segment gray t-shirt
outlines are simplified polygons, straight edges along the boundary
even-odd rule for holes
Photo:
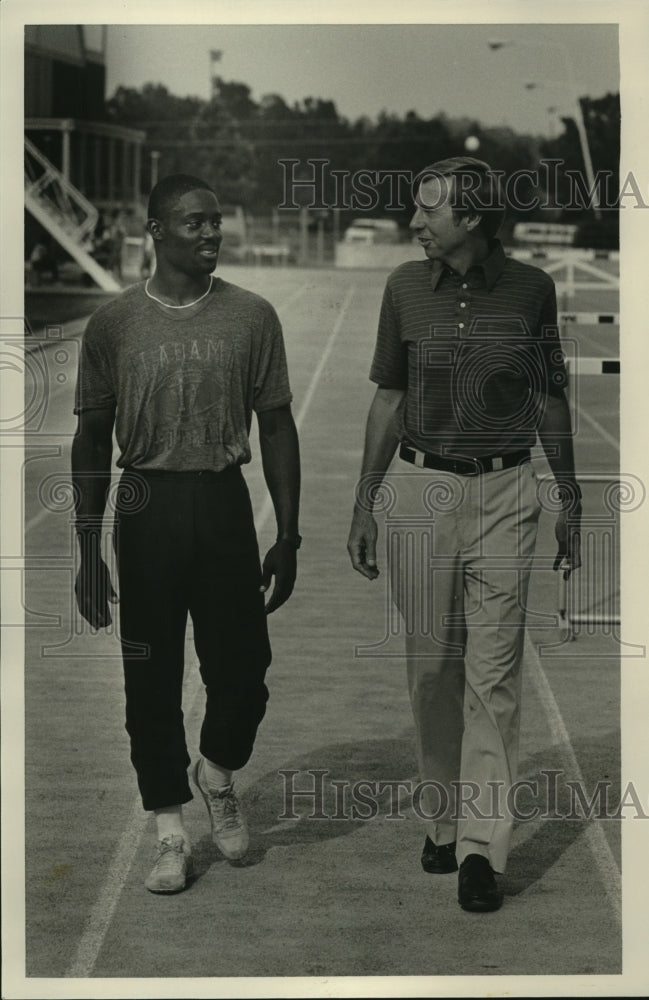
[[[275,310],[264,298],[216,277],[209,294],[194,306],[181,309],[168,308],[146,296],[143,282],[130,287],[116,299],[99,308],[89,319],[82,344],[74,412],[116,406],[115,434],[120,451],[117,466],[176,471],[215,470],[250,461],[249,432],[253,413],[280,407],[291,401],[282,329]]]

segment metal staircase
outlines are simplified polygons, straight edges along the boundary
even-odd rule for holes
[[[25,206],[34,217],[103,290],[119,292],[122,288],[115,278],[97,263],[90,253],[92,236],[98,219],[98,211],[38,149],[30,140],[25,137]]]

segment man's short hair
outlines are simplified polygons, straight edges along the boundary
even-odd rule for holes
[[[165,218],[173,208],[176,203],[184,194],[197,189],[204,189],[215,193],[210,185],[203,180],[188,174],[172,174],[161,179],[154,187],[149,196],[147,215],[149,219],[154,218],[160,220]]]
[[[413,197],[416,201],[420,183],[442,177],[454,178],[451,194],[453,212],[456,218],[477,213],[482,216],[480,227],[486,237],[491,239],[497,234],[505,215],[505,207],[500,188],[498,174],[484,161],[468,156],[455,156],[438,161],[426,167],[418,173],[413,182]]]

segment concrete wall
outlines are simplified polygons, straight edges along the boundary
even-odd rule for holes
[[[362,245],[340,242],[334,246],[334,263],[337,268],[363,268],[384,269],[391,270],[407,260],[421,260],[425,259],[424,251],[419,244],[404,243],[395,245]]]

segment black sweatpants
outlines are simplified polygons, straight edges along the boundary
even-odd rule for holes
[[[219,473],[196,473],[125,471],[119,481],[115,529],[120,595],[120,615],[126,701],[126,728],[131,740],[131,759],[136,770],[144,808],[150,810],[186,802],[192,798],[187,775],[190,759],[186,747],[182,706],[185,631],[188,612],[193,622],[195,647],[206,692],[206,708],[200,736],[200,753],[214,763],[232,771],[242,767],[251,755],[258,725],[264,716],[268,694],[264,679],[271,658],[263,596],[259,591],[261,571],[249,493],[240,469],[236,466]]]

